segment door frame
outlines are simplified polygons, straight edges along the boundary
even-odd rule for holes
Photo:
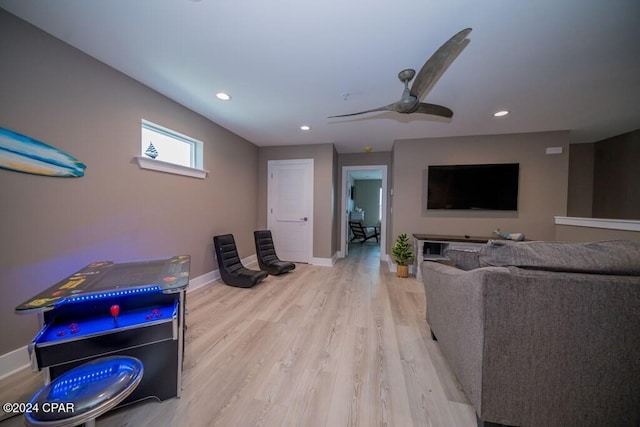
[[[380,259],[386,261],[389,259],[387,252],[386,241],[387,219],[387,215],[388,181],[387,177],[388,173],[388,165],[367,165],[365,166],[342,166],[341,204],[340,217],[341,226],[340,239],[340,250],[339,255],[342,259],[347,256],[348,250],[347,227],[346,215],[347,215],[348,180],[349,172],[367,170],[382,170],[382,213],[380,235]]]
[[[273,229],[273,217],[270,212],[272,208],[273,196],[272,177],[273,168],[282,165],[290,165],[301,164],[306,166],[306,173],[309,173],[307,187],[304,191],[310,196],[309,201],[310,205],[308,210],[307,241],[306,254],[307,252],[307,263],[311,264],[313,259],[313,249],[314,237],[313,226],[314,222],[313,218],[314,204],[314,159],[267,160],[267,229]]]

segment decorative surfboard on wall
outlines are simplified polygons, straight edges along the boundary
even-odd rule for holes
[[[59,177],[83,177],[86,165],[68,154],[52,146],[13,131],[0,127],[0,168],[32,174]]]

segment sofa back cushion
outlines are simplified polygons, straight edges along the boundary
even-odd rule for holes
[[[522,268],[568,272],[640,276],[640,243],[623,240],[604,241],[585,243],[555,242],[515,242],[503,240],[491,240],[479,252],[479,266],[514,266]]]
[[[466,249],[458,248],[450,248],[445,250],[444,255],[450,259],[454,266],[459,269],[467,271],[475,269],[480,267],[479,258],[479,252],[480,248],[475,249],[465,248]]]

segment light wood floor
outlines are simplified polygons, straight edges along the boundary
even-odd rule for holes
[[[98,419],[97,426],[240,426],[364,426],[409,427],[413,426],[472,427],[476,425],[474,412],[430,335],[425,319],[425,298],[422,285],[412,278],[399,280],[379,259],[379,247],[375,245],[352,245],[349,258],[340,260],[331,268],[298,264],[295,271],[283,276],[270,276],[261,284],[251,289],[232,288],[218,282],[189,293],[187,300],[187,330],[182,397],[161,402],[148,400],[110,413]],[[1,401],[23,401],[41,386],[39,375],[24,371],[0,382]],[[0,422],[1,427],[23,425],[22,416]]]

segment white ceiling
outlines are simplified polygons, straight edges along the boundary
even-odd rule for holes
[[[354,180],[381,180],[383,176],[382,170],[372,170],[366,169],[368,170],[353,170],[349,171],[349,176]]]
[[[407,0],[400,2],[389,0],[232,0],[0,0],[3,8],[260,146],[334,143],[339,152],[360,152],[368,145],[375,151],[389,151],[395,139],[570,130],[572,142],[592,142],[640,128],[640,0]],[[454,33],[471,26],[470,43],[422,101],[444,105],[455,111],[452,120],[417,114],[405,115],[389,112],[329,120],[329,115],[352,113],[388,104],[400,98],[403,86],[396,76],[404,67],[419,70],[427,58]],[[491,116],[498,109],[509,109],[512,114],[500,119]],[[234,98],[225,103],[214,95],[223,90]],[[301,124],[311,125],[311,131],[300,131]]]

